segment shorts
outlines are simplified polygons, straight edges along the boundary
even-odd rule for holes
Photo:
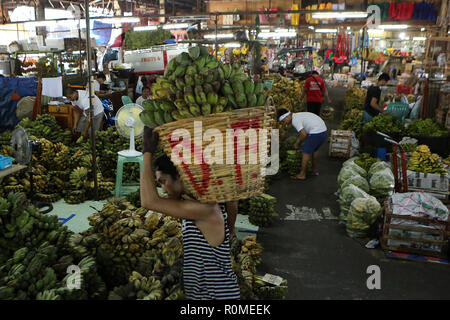
[[[93,122],[94,130],[97,131],[100,129],[100,126],[103,119],[103,112],[99,114],[95,116],[94,115]],[[83,115],[82,115],[79,120],[77,128],[77,132],[83,133],[85,129],[86,123],[86,117]],[[90,129],[89,132],[90,134]]]
[[[307,111],[311,113],[313,113],[319,116],[320,116],[320,111],[322,103],[320,102],[307,102]]]
[[[327,137],[327,133],[325,130],[325,132],[314,134],[310,134],[308,135],[306,140],[301,149],[302,152],[306,154],[311,154],[317,151],[325,141]]]

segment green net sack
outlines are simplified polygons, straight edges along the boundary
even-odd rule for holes
[[[352,201],[346,223],[346,230],[347,234],[351,237],[362,238],[372,236],[376,233],[376,222],[378,217],[381,213],[381,206],[375,197],[371,196],[365,197],[357,198]]]

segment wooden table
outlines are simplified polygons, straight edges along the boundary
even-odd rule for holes
[[[12,167],[8,168],[4,170],[0,170],[0,183],[2,182],[3,178],[4,178],[9,175],[13,174],[27,168],[27,166],[26,165],[14,164],[13,163]]]

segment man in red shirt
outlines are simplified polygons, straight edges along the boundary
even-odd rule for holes
[[[304,86],[304,90],[300,99],[302,102],[306,94],[307,106],[307,111],[315,114],[320,116],[320,111],[323,99],[323,97],[326,97],[328,103],[331,103],[325,83],[323,79],[319,75],[317,71],[312,71],[311,75],[306,80]]]

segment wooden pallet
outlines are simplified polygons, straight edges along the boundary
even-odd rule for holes
[[[383,249],[399,252],[408,253],[413,253],[425,256],[430,256],[442,258],[448,258],[450,231],[450,221],[440,221],[432,219],[401,215],[397,215],[393,214],[387,200],[384,205],[384,218],[383,231],[380,242]],[[439,239],[431,239],[397,236],[389,234],[391,230],[399,230],[417,232],[429,235],[433,235]],[[424,227],[404,225],[391,224],[391,219],[397,219],[420,222],[426,223],[429,225],[434,225],[441,226],[443,230],[429,229]],[[403,246],[388,245],[389,240],[401,241],[404,242],[419,246],[421,244],[432,244],[440,247],[440,251],[426,250],[426,249]]]

